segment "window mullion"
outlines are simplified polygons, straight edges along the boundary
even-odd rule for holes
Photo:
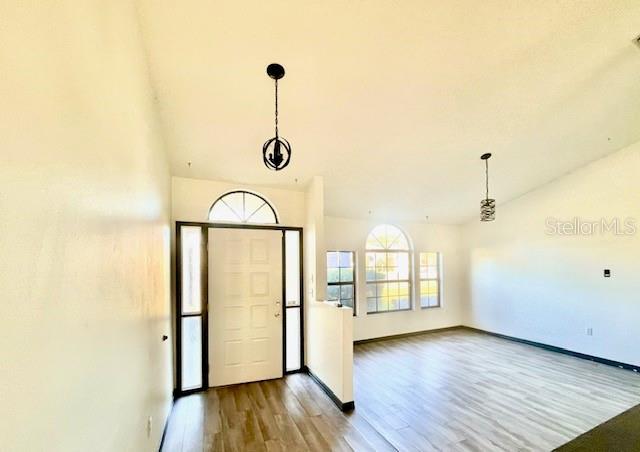
[[[365,243],[374,246],[370,248],[365,248],[365,282],[367,309],[367,313],[388,312],[413,309],[415,298],[415,281],[413,255],[409,246],[408,237],[398,228],[391,225],[384,224],[375,227],[368,237]],[[376,305],[369,310],[369,302]],[[382,310],[381,300],[386,303]],[[387,279],[391,276],[397,276],[393,279]],[[392,302],[394,309],[390,309]]]
[[[351,307],[355,312],[357,300],[356,292],[355,275],[356,270],[355,263],[355,252],[351,251],[327,251],[327,265],[328,275],[330,270],[337,273],[335,281],[327,281],[327,288],[337,288],[337,293],[331,297],[327,296],[328,301],[336,301],[344,305]],[[341,259],[346,252],[350,254],[349,262],[346,266]],[[343,276],[344,270],[352,272],[350,276]],[[344,287],[351,287],[351,293],[345,293]],[[344,304],[346,299],[349,304]],[[336,292],[334,290],[329,292]]]
[[[209,209],[208,220],[226,223],[238,223],[242,224],[246,223],[257,224],[278,224],[278,218],[274,207],[263,197],[254,193],[241,190],[237,190],[226,193],[218,198]],[[261,212],[265,205],[270,211]],[[258,221],[252,220],[260,213]],[[251,206],[261,204],[256,208]],[[218,205],[222,209],[219,212]]]

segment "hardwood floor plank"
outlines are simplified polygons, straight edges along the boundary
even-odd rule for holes
[[[640,402],[640,374],[591,362],[468,330],[451,330],[442,332],[360,344],[354,348],[354,368],[356,409],[350,413],[341,412],[312,379],[303,374],[290,375],[282,379],[218,388],[177,400],[168,424],[163,450],[169,452],[180,451],[397,451],[547,451],[559,446]]]

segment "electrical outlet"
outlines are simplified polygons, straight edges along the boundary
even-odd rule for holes
[[[151,437],[152,429],[153,425],[153,421],[152,416],[149,416],[147,420],[146,431],[147,429],[147,436],[148,438]]]
[[[593,336],[593,329],[592,327],[588,327],[587,329],[586,327],[586,334],[589,336]]]

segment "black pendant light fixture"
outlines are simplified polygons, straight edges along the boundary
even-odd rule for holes
[[[480,212],[480,220],[484,222],[493,221],[495,220],[495,199],[489,199],[489,183],[488,162],[489,158],[493,155],[490,153],[486,153],[481,156],[481,158],[485,163],[486,190],[485,199],[481,200],[480,207],[481,207]]]
[[[283,169],[289,164],[291,157],[291,146],[287,140],[279,136],[278,129],[278,80],[284,77],[285,73],[283,66],[274,62],[267,67],[267,73],[275,82],[275,137],[271,138],[264,143],[262,151],[264,164],[271,170],[278,171]]]

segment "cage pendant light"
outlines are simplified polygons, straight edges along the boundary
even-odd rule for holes
[[[275,82],[275,136],[264,143],[262,151],[264,165],[271,170],[278,171],[283,169],[289,164],[291,157],[291,146],[287,140],[279,136],[278,127],[278,80],[284,77],[285,73],[284,67],[274,62],[267,67],[267,73]]]
[[[488,161],[492,154],[490,153],[486,153],[481,156],[481,158],[485,163],[485,170],[486,190],[485,199],[481,200],[480,205],[480,220],[484,222],[493,221],[495,220],[495,199],[489,199],[489,180],[488,165]]]

